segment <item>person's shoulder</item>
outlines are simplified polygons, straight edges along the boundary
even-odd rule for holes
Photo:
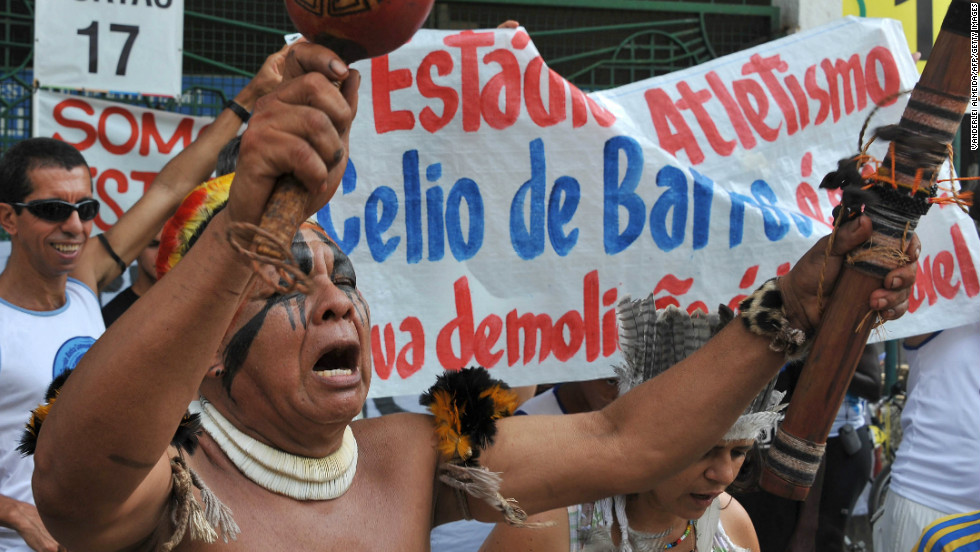
[[[751,519],[747,511],[734,497],[727,493],[722,493],[718,498],[722,507],[720,515],[720,520],[731,541],[739,546],[744,547],[752,551],[759,551],[758,537]]]
[[[383,416],[356,420],[350,424],[358,442],[368,446],[378,445],[387,447],[393,444],[430,444],[434,442],[435,436],[433,417],[429,415],[413,413],[394,413]]]
[[[362,463],[366,474],[373,474],[372,479],[381,482],[399,481],[402,488],[409,488],[416,493],[420,489],[419,485],[431,491],[438,463],[438,452],[434,425],[431,416],[409,413],[397,413],[374,418],[356,420],[350,424],[358,445],[359,471]]]

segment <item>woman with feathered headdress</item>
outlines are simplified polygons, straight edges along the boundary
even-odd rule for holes
[[[734,480],[760,432],[773,428],[778,416],[775,406],[782,396],[769,384],[718,443],[700,458],[667,480],[657,483],[643,493],[617,496],[532,516],[528,521],[546,526],[538,529],[519,528],[498,524],[482,548],[482,552],[555,551],[674,551],[730,552],[757,551],[759,546],[749,514],[725,490]],[[732,318],[732,312],[723,306],[716,315],[688,314],[675,307],[657,310],[651,296],[637,302],[625,297],[617,307],[620,329],[620,344],[625,362],[616,367],[620,395],[665,371],[691,354]],[[534,403],[526,403],[522,410],[534,412]]]

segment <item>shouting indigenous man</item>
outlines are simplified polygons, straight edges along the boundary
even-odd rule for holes
[[[177,265],[120,319],[143,330],[138,335],[124,334],[114,324],[90,350],[57,398],[37,440],[35,490],[39,511],[52,534],[74,551],[140,550],[156,546],[186,550],[427,550],[432,526],[469,516],[486,521],[522,521],[518,506],[531,513],[647,489],[701,456],[717,442],[784,362],[785,342],[740,320],[727,325],[714,339],[677,366],[619,398],[601,411],[579,415],[510,417],[497,421],[495,440],[469,439],[452,420],[413,413],[353,421],[365,401],[371,376],[369,307],[358,289],[352,263],[318,226],[306,223],[295,236],[291,250],[311,282],[307,293],[275,294],[225,238],[234,222],[257,224],[277,177],[291,172],[310,192],[306,216],[327,203],[339,184],[347,159],[348,134],[357,105],[358,75],[322,46],[303,44],[289,52],[283,84],[259,102],[241,145],[241,155],[228,200]],[[768,292],[785,300],[768,313],[806,332],[819,324],[817,289],[822,268],[829,283],[836,279],[843,253],[869,237],[870,222],[864,219],[840,229],[829,258],[823,240]],[[869,301],[885,320],[903,315],[916,269],[914,263],[891,273]],[[199,397],[205,429],[195,455],[180,454],[171,444],[189,402]],[[491,400],[490,419],[512,407],[498,387],[490,385],[479,398]],[[425,397],[436,414],[461,413],[447,402],[451,394],[436,389]],[[484,436],[493,434],[492,420],[486,420]],[[210,544],[216,537],[234,537],[238,539]]]

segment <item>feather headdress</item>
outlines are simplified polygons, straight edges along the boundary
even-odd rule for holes
[[[227,203],[234,172],[207,181],[195,187],[184,199],[173,216],[166,223],[162,231],[156,267],[158,277],[165,275],[185,254],[202,233],[214,215],[221,211]]]
[[[674,306],[658,310],[652,293],[644,299],[634,300],[628,296],[623,297],[617,305],[617,316],[620,330],[619,345],[625,362],[615,367],[620,395],[657,376],[688,357],[703,345],[734,317],[732,310],[721,304],[716,314],[707,314],[700,311],[690,314]],[[779,413],[773,406],[781,400],[782,394],[772,392],[774,380],[759,394],[724,436],[722,440],[731,441],[755,438],[765,428],[774,429]],[[595,502],[596,514],[594,526],[580,528],[580,539],[584,542],[603,532],[596,531],[600,526],[605,531],[611,531],[614,522],[618,523],[621,534],[618,550],[622,552],[634,551],[630,537],[629,521],[626,514],[626,496],[618,495]],[[713,521],[706,527],[697,526],[697,549],[708,548],[713,538],[715,525]],[[601,543],[601,550],[609,549],[610,543]],[[660,543],[664,549],[669,548],[669,543]]]
[[[725,324],[733,318],[732,310],[720,305],[718,314],[704,314],[698,311],[692,316],[674,306],[658,310],[655,305],[655,298],[651,295],[641,300],[634,300],[627,295],[617,304],[617,314],[620,330],[619,343],[625,362],[616,368],[621,394],[658,375],[684,359],[704,344]]]
[[[686,358],[703,345],[725,325],[733,319],[734,313],[727,307],[721,304],[717,314],[706,314],[699,311],[689,314],[674,306],[657,310],[653,294],[644,299],[637,301],[626,295],[617,305],[617,314],[620,330],[619,343],[625,362],[615,368],[619,381],[620,395],[660,374]],[[722,439],[731,441],[756,438],[760,431],[774,428],[779,416],[777,406],[784,393],[773,392],[774,378],[748,407],[744,413]]]

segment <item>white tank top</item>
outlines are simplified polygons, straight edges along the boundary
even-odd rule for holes
[[[69,278],[66,287],[66,304],[60,308],[52,311],[29,311],[0,299],[0,494],[21,501],[33,504],[31,478],[34,466],[32,457],[24,457],[16,449],[31,411],[41,402],[52,379],[67,369],[73,368],[104,330],[99,302],[94,292],[79,281]],[[13,530],[0,527],[0,550],[29,550]]]

